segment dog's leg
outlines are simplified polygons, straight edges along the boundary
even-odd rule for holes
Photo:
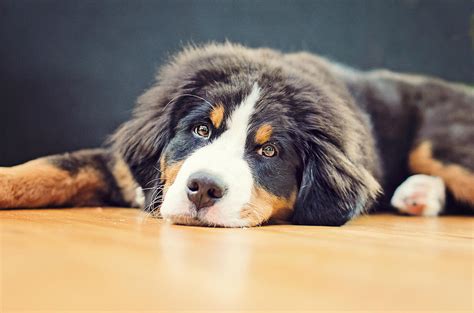
[[[434,151],[432,141],[424,140],[413,149],[409,157],[409,167],[412,173],[421,173],[427,175],[415,175],[410,178],[419,177],[418,181],[420,185],[424,184],[424,187],[412,188],[412,198],[417,191],[416,189],[425,189],[426,196],[424,201],[426,205],[424,208],[418,211],[415,209],[408,209],[413,214],[434,215],[435,211],[441,212],[443,207],[444,197],[444,184],[447,190],[453,197],[456,203],[452,203],[449,205],[466,205],[474,209],[474,172],[470,166],[470,162],[474,162],[474,147],[470,146],[457,146],[455,142],[451,142],[452,145],[443,157],[443,160],[440,159],[444,152],[440,150],[435,151],[439,154],[438,158],[433,152]],[[464,149],[466,157],[463,163],[459,162],[455,163],[454,160],[455,156],[459,154],[459,149]],[[399,187],[400,190],[408,190],[404,186],[408,180]],[[402,210],[400,206],[394,205],[402,211],[407,211],[407,206]],[[397,191],[392,199],[392,205],[397,196]],[[435,200],[439,201],[439,208]],[[437,139],[432,136],[431,140]],[[474,129],[471,130],[474,136]],[[429,177],[431,181],[426,178]]]
[[[392,199],[392,204],[403,212],[416,215],[436,215],[442,212],[444,205],[445,189],[448,196],[447,211],[455,210],[459,207],[467,207],[474,210],[474,89],[460,85],[452,84],[439,80],[421,77],[413,78],[402,75],[389,75],[390,79],[398,82],[402,95],[401,99],[416,107],[417,122],[416,133],[413,146],[408,155],[408,170],[412,176],[399,186]]]
[[[124,206],[141,206],[143,201],[140,197],[141,193],[127,166],[119,156],[107,150],[101,149],[87,150],[41,158],[17,166],[6,168],[0,168],[0,208],[22,208],[76,206],[94,206],[101,205]]]

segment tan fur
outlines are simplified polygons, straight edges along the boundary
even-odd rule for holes
[[[115,158],[116,161],[112,170],[112,174],[113,174],[116,182],[121,191],[124,200],[135,205],[140,205],[136,201],[138,184],[136,183],[128,166],[119,155],[116,155]]]
[[[255,137],[255,142],[258,144],[263,144],[270,140],[272,133],[272,126],[269,124],[262,124],[264,125],[260,126],[256,132]]]
[[[223,104],[217,104],[212,110],[210,114],[210,119],[213,124],[215,128],[219,128],[222,123],[224,118],[224,114],[225,110]]]
[[[62,170],[51,164],[45,159],[37,159],[24,164],[8,168],[0,168],[0,208],[19,208],[23,207],[27,208],[49,206],[60,206],[72,204],[76,206],[86,205],[100,204],[100,199],[97,198],[97,191],[104,189],[104,183],[99,173],[92,168],[86,168],[82,169],[72,177],[67,171]]]
[[[432,155],[432,144],[428,141],[424,141],[410,153],[409,160],[409,165],[412,172],[417,173],[440,177],[452,193],[456,199],[472,204],[474,204],[474,174],[468,170],[458,165],[453,164],[449,165],[444,164],[438,160],[434,159]]]
[[[181,161],[167,165],[163,157],[160,162],[161,170],[161,179],[164,185],[163,192],[165,195],[169,188],[174,182],[179,171],[184,161]]]
[[[279,197],[271,193],[260,187],[254,187],[252,190],[251,201],[241,210],[241,218],[247,220],[252,226],[261,224],[271,218],[277,220],[287,220],[293,211],[294,204],[296,200],[296,191],[292,192],[289,198]]]

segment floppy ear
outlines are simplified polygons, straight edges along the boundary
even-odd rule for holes
[[[160,177],[159,161],[162,153],[171,138],[171,122],[169,116],[170,106],[167,105],[169,101],[167,95],[168,93],[160,85],[153,87],[140,97],[131,119],[123,124],[112,136],[109,141],[112,143],[114,150],[118,152],[123,158],[129,167],[139,185],[144,188],[151,187],[149,183]]]
[[[315,149],[305,157],[301,185],[296,202],[293,218],[294,224],[333,226],[339,226],[344,224],[353,217],[370,207],[380,190],[380,186],[370,173],[361,166],[356,166],[341,152],[333,148],[330,152],[326,149]]]

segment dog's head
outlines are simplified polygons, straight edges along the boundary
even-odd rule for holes
[[[139,98],[133,118],[119,129],[113,138],[115,146],[129,165],[136,179],[144,191],[148,209],[160,208],[161,215],[175,223],[237,227],[258,225],[272,218],[288,220],[301,224],[340,225],[366,208],[375,197],[379,187],[372,174],[373,143],[365,121],[341,86],[331,79],[323,65],[313,64],[314,68],[307,71],[297,62],[310,56],[285,55],[269,50],[256,50],[227,44],[188,49],[178,55],[161,71],[156,84]],[[320,72],[314,78],[312,71]]]

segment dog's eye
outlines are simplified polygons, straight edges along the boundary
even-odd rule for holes
[[[211,132],[207,124],[200,124],[200,125],[195,126],[193,130],[194,134],[200,137],[202,137],[206,139],[210,137]]]
[[[271,144],[266,144],[261,147],[260,148],[258,151],[259,154],[269,158],[272,157],[276,156],[277,152],[277,150],[275,146]]]

